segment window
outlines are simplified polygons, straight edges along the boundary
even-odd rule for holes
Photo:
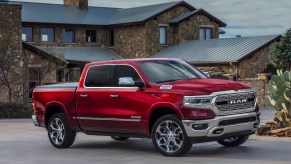
[[[22,27],[22,41],[27,42],[32,42],[33,40],[33,31],[32,27]]]
[[[102,66],[95,66],[90,68],[87,74],[85,81],[85,86],[88,87],[107,87],[111,86],[111,81],[113,80],[110,80],[114,66],[112,65],[106,65]]]
[[[54,29],[52,28],[42,28],[41,31],[41,41],[44,42],[54,42]]]
[[[114,30],[111,29],[109,32],[109,46],[114,46]]]
[[[161,27],[160,28],[160,45],[166,45],[167,43],[167,27],[163,27],[165,26]]]
[[[88,43],[92,43],[96,42],[96,30],[86,30],[86,42]]]
[[[75,33],[74,29],[63,29],[62,34],[62,38],[63,36],[62,41],[65,43],[74,43],[75,41]]]
[[[135,82],[140,81],[142,81],[139,75],[133,67],[125,65],[117,65],[115,69],[114,82],[114,86],[120,86],[119,83],[119,78],[124,77],[132,77]]]
[[[203,40],[212,39],[212,28],[210,27],[200,27],[200,40]]]
[[[36,68],[38,67],[34,68],[29,68],[28,72],[29,86],[29,98],[32,98],[32,93],[35,87],[39,85],[40,83],[40,68]]]

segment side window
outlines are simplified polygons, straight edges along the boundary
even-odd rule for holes
[[[108,87],[112,85],[111,82],[113,80],[110,80],[114,66],[110,65],[106,65],[102,66],[95,66],[90,68],[87,74],[85,81],[85,86],[88,87]]]
[[[130,66],[124,65],[117,65],[115,69],[114,84],[114,86],[120,86],[119,83],[119,78],[124,77],[132,77],[134,81],[142,81],[139,75],[136,71],[135,69]]]

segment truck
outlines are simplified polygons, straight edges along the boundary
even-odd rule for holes
[[[259,115],[260,115],[256,92],[247,84],[226,80],[210,79],[197,69],[189,64],[179,59],[163,58],[153,59],[131,59],[94,62],[86,64],[84,68],[78,83],[64,83],[39,86],[34,89],[32,99],[34,112],[32,118],[35,125],[46,128],[50,143],[57,148],[68,148],[73,144],[77,132],[82,132],[89,135],[99,135],[110,136],[117,141],[124,141],[130,138],[150,138],[157,151],[166,156],[181,156],[188,152],[194,143],[215,141],[226,147],[233,147],[238,146],[246,142],[250,135],[255,133],[260,122]]]

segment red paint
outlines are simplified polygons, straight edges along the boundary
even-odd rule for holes
[[[211,79],[203,79],[183,80],[175,82],[169,84],[173,86],[171,90],[161,90],[160,88],[161,84],[154,84],[149,81],[138,65],[139,62],[158,60],[178,60],[176,59],[135,59],[131,60],[125,60],[96,62],[87,64],[84,69],[79,82],[77,89],[71,88],[45,89],[47,88],[36,88],[33,93],[33,100],[35,113],[38,117],[43,127],[46,120],[44,119],[48,109],[51,107],[58,107],[64,111],[68,118],[71,128],[78,131],[82,129],[93,131],[114,132],[133,133],[148,134],[149,121],[153,111],[158,108],[169,108],[176,112],[177,116],[182,119],[205,119],[215,117],[215,114],[210,110],[204,110],[184,108],[182,101],[183,96],[208,95],[214,92],[229,90],[236,90],[250,88],[248,85],[231,81]],[[145,89],[119,88],[84,88],[84,80],[90,66],[104,65],[105,64],[124,64],[133,66],[138,72],[146,85]],[[77,121],[78,117],[102,118],[125,119],[134,119],[134,116],[141,117],[141,122],[93,120],[82,119]],[[80,94],[87,94],[88,98],[82,98]],[[111,98],[110,95],[115,95],[119,95],[119,98]],[[164,85],[168,83],[163,83]]]

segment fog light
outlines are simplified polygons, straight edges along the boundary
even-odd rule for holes
[[[223,133],[224,129],[222,128],[218,129],[217,129],[213,131],[213,134],[219,134]]]
[[[200,124],[192,124],[192,129],[195,130],[204,130],[208,128],[208,124],[207,123],[204,123]]]

